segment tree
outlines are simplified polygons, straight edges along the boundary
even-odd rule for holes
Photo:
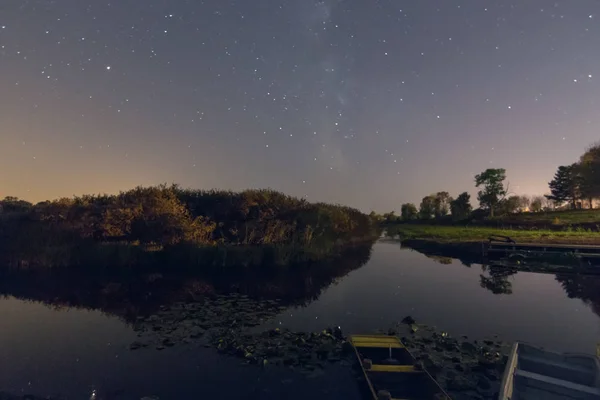
[[[581,186],[582,198],[588,199],[591,208],[593,208],[593,199],[599,197],[600,197],[600,142],[589,147],[580,158],[579,169],[581,176]]]
[[[505,188],[503,182],[506,178],[506,173],[505,169],[500,168],[498,169],[488,169],[481,173],[475,176],[475,181],[476,187],[483,186],[483,190],[478,191],[478,199],[482,208],[488,209],[492,218],[494,215],[494,211],[497,206],[504,198],[508,192],[508,187]]]
[[[545,198],[542,196],[534,196],[531,201],[530,206],[530,211],[533,212],[538,212],[542,211],[544,203]]]
[[[453,219],[459,220],[466,219],[470,214],[472,210],[472,207],[470,203],[470,194],[466,192],[463,192],[455,199],[450,202],[450,209]]]
[[[511,196],[501,201],[498,208],[504,214],[513,214],[519,211],[520,207],[521,200],[519,196]]]
[[[453,201],[448,192],[441,191],[435,194],[434,207],[434,217],[439,218],[448,215],[450,206],[450,202]]]
[[[0,200],[0,210],[6,213],[11,212],[25,212],[31,209],[32,204],[28,202],[12,196],[7,196],[2,200]]]
[[[408,221],[415,220],[418,216],[418,212],[417,208],[414,204],[410,203],[406,203],[401,205],[401,214],[402,218],[404,221]]]
[[[382,222],[384,217],[374,211],[371,211],[369,215],[370,218],[377,223]]]
[[[383,214],[383,218],[386,223],[393,223],[397,222],[399,218],[395,215],[395,211],[391,211],[391,212]]]
[[[560,204],[564,202],[570,202],[572,208],[576,208],[577,200],[579,200],[581,196],[581,179],[580,168],[576,163],[568,166],[559,166],[552,181],[549,182],[549,186],[551,194],[546,196],[547,199],[554,201]]]
[[[519,211],[521,211],[521,212],[529,210],[530,205],[531,203],[531,199],[529,196],[525,195],[520,195],[522,196],[518,196],[519,202]]]
[[[424,197],[421,202],[419,210],[419,217],[422,219],[431,219],[434,215],[435,211],[435,207],[436,195],[430,195]]]

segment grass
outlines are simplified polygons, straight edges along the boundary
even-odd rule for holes
[[[530,213],[531,212],[517,214],[495,218],[490,220],[503,224],[512,225],[539,226],[537,227],[547,226],[549,227],[577,225],[585,225],[586,227],[592,225],[600,225],[600,209],[586,210],[586,209],[581,210],[551,211],[546,212]]]
[[[443,242],[475,242],[487,240],[491,235],[498,235],[509,236],[517,242],[542,243],[600,244],[600,232],[582,228],[568,229],[560,231],[554,230],[545,230],[537,229],[533,230],[513,229],[506,229],[483,227],[433,226],[435,225],[417,225],[401,224],[388,229],[388,234],[393,236],[398,235],[403,239],[422,239]]]

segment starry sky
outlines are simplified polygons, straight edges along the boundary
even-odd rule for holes
[[[399,210],[402,202],[419,202],[424,195],[443,190],[455,195],[466,190],[474,194],[473,175],[493,166],[506,168],[512,191],[521,194],[543,194],[558,165],[575,162],[587,146],[600,138],[600,0],[260,0],[1,0],[0,5],[0,198],[10,194],[32,201],[90,193],[113,193],[140,185],[177,182],[186,187],[234,189],[271,188],[314,201],[342,203],[368,211]]]

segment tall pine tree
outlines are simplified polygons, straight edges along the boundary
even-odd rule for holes
[[[545,197],[556,202],[570,202],[573,209],[576,208],[577,202],[581,197],[581,180],[579,171],[579,167],[576,163],[568,166],[560,166],[555,174],[554,179],[549,184],[551,194]]]

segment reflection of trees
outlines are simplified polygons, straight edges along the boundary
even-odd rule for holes
[[[600,277],[572,274],[557,274],[556,279],[561,285],[567,294],[569,298],[580,298],[585,304],[589,305],[594,313],[600,316]]]
[[[490,266],[482,265],[482,270],[488,275],[482,274],[480,276],[480,286],[490,291],[495,294],[512,294],[512,283],[507,279],[518,272],[514,269],[501,266]]]
[[[306,304],[317,299],[326,288],[335,283],[350,272],[363,266],[371,258],[372,244],[347,249],[342,254],[327,261],[314,262],[309,265],[300,264],[279,268],[229,268],[196,272],[184,271],[165,273],[139,272],[127,273],[122,272],[99,274],[80,273],[76,271],[61,270],[54,272],[3,271],[0,275],[0,296],[13,296],[17,298],[43,302],[52,307],[78,307],[100,310],[109,314],[117,315],[129,321],[134,321],[137,316],[153,313],[162,305],[168,305],[174,302],[197,299],[203,296],[235,292],[257,298],[280,299],[282,303],[291,305]]]
[[[453,262],[453,258],[449,257],[440,256],[436,255],[429,255],[425,254],[427,257],[437,263],[445,265],[451,265]]]

